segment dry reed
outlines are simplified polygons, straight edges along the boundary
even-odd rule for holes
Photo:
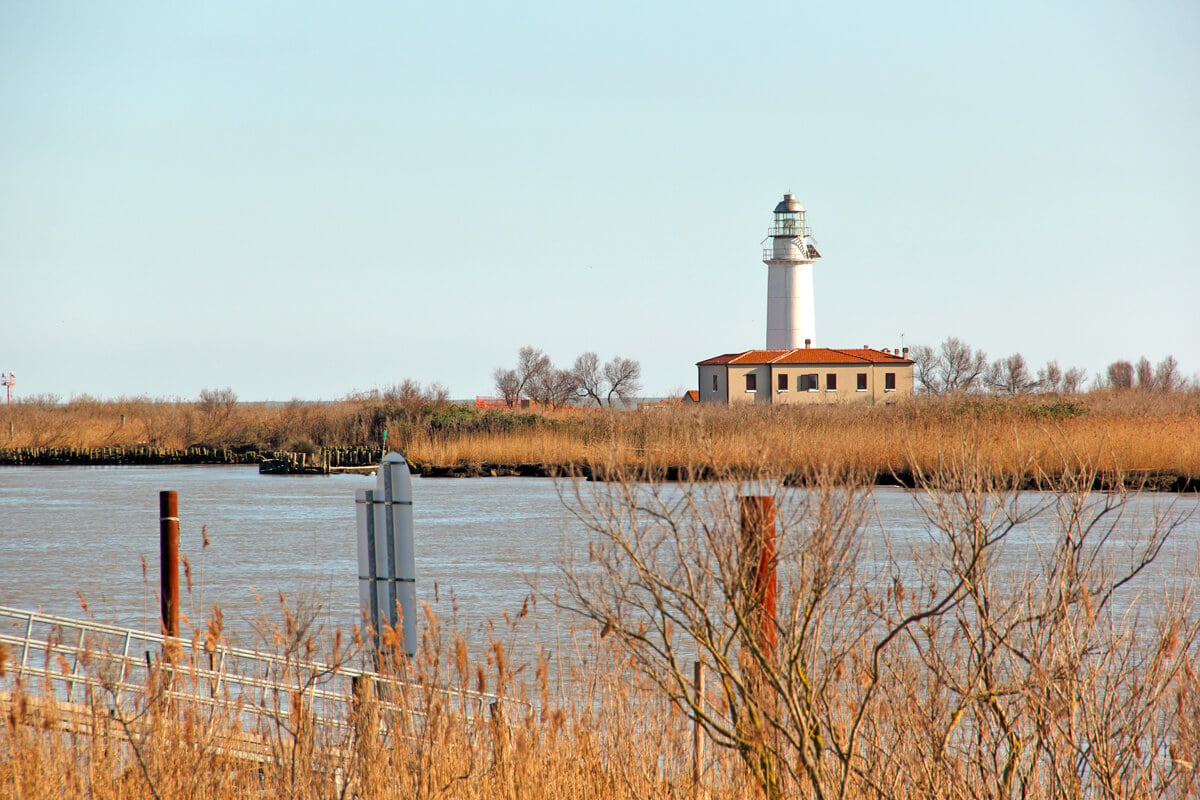
[[[484,411],[446,405],[403,405],[356,399],[327,404],[293,402],[288,404],[154,402],[146,400],[82,401],[61,405],[18,404],[12,409],[13,433],[7,447],[210,446],[313,452],[322,447],[381,446],[386,428],[388,444],[419,465],[437,467],[490,464],[566,467],[600,461],[623,467],[674,467],[699,464],[721,469],[767,463],[780,470],[800,472],[822,466],[863,471],[882,477],[912,466],[934,470],[948,443],[969,439],[990,469],[1017,476],[1088,464],[1106,474],[1120,470],[1200,477],[1200,392],[1159,393],[1131,390],[1004,399],[979,396],[927,397],[884,407],[658,407],[635,413],[567,410],[550,412]]]

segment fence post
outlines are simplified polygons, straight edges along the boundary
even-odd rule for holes
[[[703,759],[704,743],[701,716],[705,710],[705,673],[703,661],[696,661],[694,665],[695,701],[696,708],[693,733],[693,800],[699,800],[703,795],[701,779],[703,770]]]

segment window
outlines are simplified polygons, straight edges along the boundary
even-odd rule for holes
[[[818,391],[818,374],[814,373],[804,374],[799,376],[799,382],[798,389],[801,391]]]
[[[895,373],[890,373],[885,373],[885,392],[893,392],[896,388],[896,378]]]
[[[826,391],[837,391],[837,373],[827,373],[826,378]]]
[[[745,375],[746,392],[754,392],[757,388],[757,375],[753,373]]]
[[[717,393],[718,389],[718,375],[713,373],[712,378],[712,391]]]
[[[788,391],[788,375],[785,373],[780,373],[777,377],[777,388],[779,392],[784,392]]]
[[[867,373],[857,373],[857,391],[862,392],[867,390]]]

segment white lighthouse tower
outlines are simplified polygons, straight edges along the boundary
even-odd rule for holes
[[[805,207],[789,192],[774,209],[774,222],[768,233],[769,243],[764,245],[763,260],[768,267],[768,304],[766,349],[771,350],[794,349],[816,344],[812,264],[820,257],[805,221]]]

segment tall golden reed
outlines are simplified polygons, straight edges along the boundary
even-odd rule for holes
[[[149,445],[180,448],[195,444],[310,451],[324,447],[383,446],[382,430],[390,432],[386,443],[420,465],[439,467],[479,464],[572,466],[601,461],[628,467],[679,467],[699,464],[718,469],[768,463],[781,470],[800,472],[819,466],[854,469],[885,476],[913,465],[932,470],[948,443],[969,439],[991,469],[1019,475],[1085,463],[1103,472],[1140,471],[1200,477],[1200,391],[1165,393],[1131,390],[1064,396],[1043,395],[1005,399],[980,396],[922,397],[887,407],[656,407],[636,412],[580,411],[481,411],[445,406],[398,406],[367,400],[287,404],[159,402],[142,399],[107,401],[84,400],[63,405],[17,404],[11,413],[14,435],[0,447],[95,447]]]

